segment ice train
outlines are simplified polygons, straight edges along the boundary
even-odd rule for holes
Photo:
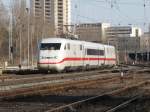
[[[86,70],[94,68],[98,68],[105,65],[110,66],[116,65],[116,57],[115,50],[114,46],[106,45],[97,43],[82,41],[78,40],[74,40],[62,38],[45,38],[47,39],[42,39],[40,43],[39,42],[38,61],[37,63],[39,71],[40,70],[55,71],[59,72],[67,70],[73,70],[84,69]]]

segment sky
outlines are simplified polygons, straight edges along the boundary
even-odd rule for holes
[[[150,13],[149,15],[150,7],[150,0],[71,0],[71,5],[72,3],[71,9],[72,17],[72,23],[90,23],[105,22],[110,23],[113,25],[131,25],[140,27],[144,30],[147,31],[150,24]],[[7,3],[11,0],[1,0],[7,5],[9,4]],[[145,7],[144,5],[145,3]]]

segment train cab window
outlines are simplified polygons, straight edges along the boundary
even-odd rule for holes
[[[60,50],[61,44],[62,43],[41,43],[40,50]]]

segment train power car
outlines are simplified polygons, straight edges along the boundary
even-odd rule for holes
[[[42,39],[39,45],[38,60],[38,69],[40,70],[55,71],[62,72],[60,71],[70,70],[85,69],[98,68],[104,65],[107,65],[112,66],[116,64],[116,60],[115,49],[113,46],[100,44],[91,42],[82,41],[78,40],[74,40],[62,38],[45,38],[47,39]]]

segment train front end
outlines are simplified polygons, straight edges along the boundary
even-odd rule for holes
[[[44,39],[40,42],[39,46],[38,61],[38,68],[39,70],[52,71],[61,71],[63,70],[63,66],[61,66],[61,62],[63,57],[62,53],[63,54],[61,50],[62,44],[60,41],[53,39]]]

